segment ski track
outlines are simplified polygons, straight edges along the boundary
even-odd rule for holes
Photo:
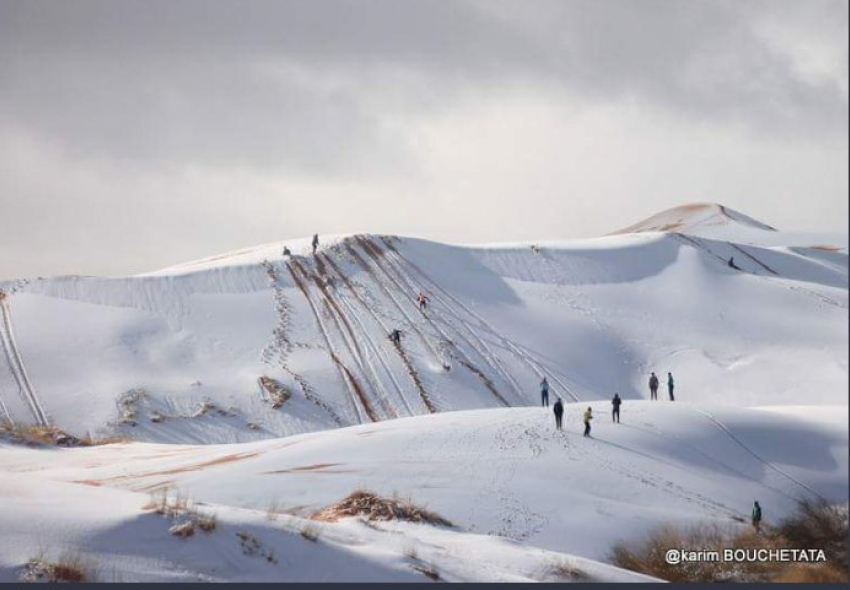
[[[443,360],[424,334],[419,328],[416,321],[409,315],[405,308],[392,293],[388,286],[376,276],[368,263],[359,255],[353,247],[350,250],[357,261],[363,265],[365,270],[372,276],[394,303],[397,308],[407,321],[409,326],[417,332],[426,348],[431,352],[437,362],[443,366]],[[372,249],[372,245],[366,239],[361,236],[356,236],[355,239],[360,247],[363,249],[367,256],[373,260],[375,266],[401,294],[407,292],[397,281],[383,266],[380,261],[377,254]]]
[[[0,338],[3,342],[4,352],[17,385],[26,405],[31,411],[36,422],[41,426],[49,426],[47,415],[38,397],[35,392],[24,365],[15,338],[11,318],[11,311],[8,300],[8,296],[4,295],[0,300],[0,314],[3,318],[0,322]]]
[[[346,293],[354,295],[354,300],[366,309],[368,315],[374,319],[384,333],[388,333],[386,326],[362,301],[348,278],[333,261],[329,255],[319,253],[316,258],[326,264],[325,273],[330,279],[331,288],[337,293],[336,299],[347,311],[350,321],[358,327],[364,344],[365,358],[375,382],[376,389],[380,390],[383,396],[382,405],[387,413],[398,417],[398,413],[389,402],[390,396],[375,365],[372,361],[373,356],[378,361],[383,373],[388,377],[396,396],[404,407],[407,415],[411,416],[415,414],[407,401],[402,389],[389,365],[389,361],[382,348],[375,342],[355,306],[350,302]],[[338,287],[340,280],[347,290],[343,290]],[[331,268],[331,272],[327,272],[327,268]]]
[[[374,308],[365,301],[351,281],[341,270],[329,255],[324,257],[329,266],[343,282],[355,299],[367,312],[381,328],[384,333],[389,334],[390,330],[377,314]],[[421,400],[428,411],[432,413],[436,411],[414,367],[401,346],[393,344],[393,348],[399,357],[414,385]],[[389,368],[389,360],[386,355],[381,355],[381,361],[385,371],[391,379],[397,392],[409,415],[415,415],[407,401],[402,388],[395,378],[394,374]],[[369,338],[368,333],[364,328],[364,332],[378,355],[382,349]],[[355,318],[360,318],[356,311],[352,311]]]
[[[786,491],[763,482],[753,477],[749,474],[730,466],[724,462],[706,453],[700,449],[681,438],[654,428],[651,428],[646,425],[640,426],[630,423],[621,423],[622,427],[638,430],[655,436],[668,441],[675,445],[687,447],[691,451],[719,466],[723,468],[729,473],[737,477],[744,478],[773,491],[791,500],[796,500],[797,498]]]
[[[778,273],[766,264],[753,255],[746,251],[743,247],[733,243],[729,242],[728,244],[734,249],[739,252],[765,270],[769,272],[773,275],[778,276]]]
[[[782,277],[753,256],[731,243],[726,243],[730,246],[742,252],[761,266],[771,271],[776,276],[767,276],[752,272],[738,271],[766,280],[775,280],[780,281],[780,284],[789,289],[815,299],[827,305],[841,309],[848,309],[847,304],[835,300],[814,290],[795,284],[788,284],[789,279]],[[706,253],[722,262],[728,268],[728,262],[695,237],[685,235],[676,233],[670,234]]]
[[[306,283],[304,278],[303,269],[297,261],[292,260],[287,263],[287,267],[294,282],[306,299],[313,314],[327,347],[327,351],[338,371],[341,379],[345,387],[349,392],[349,397],[354,414],[358,423],[363,423],[363,417],[357,403],[357,393],[354,389],[353,384],[349,381],[344,367],[335,352],[326,327],[321,317],[321,314],[315,302],[309,292],[309,288]]]
[[[488,390],[505,406],[510,406],[509,402],[501,395],[493,382],[478,368],[474,364],[436,324],[427,314],[422,313],[423,321],[429,324],[438,335],[442,342],[446,343],[450,350],[455,351],[458,362],[480,379]],[[383,252],[372,243],[361,237],[358,243],[364,251],[374,262],[376,266],[401,293],[410,292],[411,289],[415,290],[415,286],[409,284],[407,289],[401,285],[393,274],[382,263]],[[438,360],[442,363],[435,351],[431,348]],[[423,338],[427,343],[427,338],[420,332]],[[400,304],[396,301],[397,305],[401,308]],[[400,274],[400,279],[405,280]]]
[[[329,287],[329,276],[319,253],[314,257],[316,269],[316,273],[311,273],[310,277],[317,286],[326,306],[355,366],[359,369],[359,379],[346,367],[346,371],[352,381],[365,408],[372,421],[380,421],[381,417],[377,413],[370,397],[377,400],[378,404],[383,411],[385,419],[398,417],[392,409],[386,403],[385,395],[381,395],[380,391],[382,387],[370,359],[364,353],[349,316],[344,312],[336,298],[331,293]],[[361,383],[365,383],[371,392],[371,397]]]
[[[517,358],[528,366],[532,372],[539,376],[547,374],[553,377],[553,381],[570,397],[575,401],[581,401],[572,389],[556,376],[556,371],[550,370],[521,347],[495,329],[485,320],[452,295],[443,289],[417,266],[401,254],[391,243],[384,239],[389,251],[398,258],[400,264],[405,264],[436,290],[443,294],[446,298],[450,299],[461,309],[476,320],[480,328],[488,332],[502,343],[504,347],[512,351]],[[450,310],[451,314],[463,322],[456,312]]]
[[[471,358],[458,347],[454,341],[439,327],[429,313],[420,311],[425,322],[429,324],[444,342],[457,353],[457,361],[481,379],[487,389],[497,397],[504,406],[512,406],[505,397],[501,394],[493,381],[482,372],[473,362]],[[372,251],[366,250],[376,263],[383,268],[384,272],[387,276],[393,276],[388,269],[382,267],[384,263],[390,265],[397,275],[399,279],[407,283],[407,289],[403,287],[393,278],[396,287],[403,292],[417,292],[421,290],[409,276],[399,267],[386,257],[386,252],[374,243],[368,242]],[[478,346],[473,343],[455,326],[441,317],[441,321],[450,327],[457,337],[465,341],[474,352],[493,370],[494,374],[499,375],[511,386],[511,380],[498,361],[494,361],[486,351],[486,345],[480,342]],[[462,323],[462,318],[453,314]],[[514,389],[515,394],[520,397],[518,391]]]
[[[692,408],[697,412],[703,415],[711,421],[715,426],[721,430],[732,440],[745,451],[767,467],[804,489],[817,498],[825,501],[826,499],[814,490],[793,477],[772,463],[764,459],[742,441],[728,428],[711,414],[698,408]]]

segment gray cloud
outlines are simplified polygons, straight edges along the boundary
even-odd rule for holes
[[[0,155],[7,171],[0,177],[0,245],[5,252],[21,247],[57,206],[86,231],[74,234],[66,223],[47,224],[81,253],[100,240],[123,244],[125,268],[99,253],[76,267],[83,272],[141,270],[195,255],[292,234],[378,228],[457,239],[470,234],[449,208],[421,210],[413,222],[403,216],[405,206],[465,198],[478,203],[487,195],[499,207],[478,221],[477,236],[499,238],[506,219],[516,218],[518,200],[498,191],[523,183],[509,178],[494,189],[486,179],[495,141],[511,141],[499,122],[545,110],[565,145],[583,143],[571,130],[607,134],[577,122],[602,108],[624,128],[637,119],[656,122],[658,154],[671,129],[679,139],[709,130],[777,155],[797,148],[807,162],[818,153],[828,171],[847,148],[847,3],[839,1],[747,0],[678,0],[296,1],[131,1],[23,2],[0,0]],[[156,242],[176,246],[142,255],[98,225],[121,218],[121,207],[137,210],[148,226],[134,228]],[[557,197],[579,185],[602,191],[597,171],[585,170],[585,176],[552,173],[547,190],[523,204],[557,208]],[[71,270],[81,257],[63,259],[59,251],[33,266],[24,254],[0,260],[0,275]],[[232,198],[259,216],[299,211],[284,224],[222,230],[218,211],[239,215]],[[847,183],[837,178],[822,196],[825,222],[847,212],[840,192]],[[477,178],[459,175],[445,155],[461,146],[477,154]],[[520,126],[510,133],[532,143],[515,148],[527,151],[558,149],[558,141]],[[191,238],[163,220],[180,210],[196,218]],[[443,122],[449,120],[487,122],[458,138]],[[641,205],[646,215],[675,198],[670,194]],[[621,146],[611,166],[641,159]],[[519,231],[530,238],[537,218],[525,213]],[[109,215],[74,216],[96,201]],[[536,173],[509,160],[498,163],[519,175]],[[706,180],[692,196],[723,199],[703,192],[718,188]],[[338,214],[354,200],[364,203],[344,219]],[[237,179],[247,188],[236,198],[230,183]],[[593,230],[613,229],[602,214]],[[589,226],[575,223],[572,234]]]

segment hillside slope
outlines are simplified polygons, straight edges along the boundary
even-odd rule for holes
[[[626,400],[644,399],[649,371],[675,374],[678,400],[746,406],[847,403],[847,243],[831,244],[832,237],[786,235],[723,208],[723,235],[706,236],[716,210],[697,208],[690,216],[670,213],[621,235],[571,242],[460,247],[407,238],[360,235],[327,238],[313,257],[306,241],[287,242],[294,256],[284,260],[281,242],[129,278],[62,277],[3,283],[0,371],[0,417],[23,423],[48,422],[73,433],[107,433],[160,442],[238,442],[451,410],[536,405],[540,376],[548,375],[555,395],[568,401],[609,399],[616,390]],[[422,291],[431,298],[427,311],[419,311],[415,297]],[[404,331],[400,347],[387,338],[394,327]],[[736,232],[771,238],[735,242]],[[732,256],[741,270],[726,266]]]
[[[77,449],[27,449],[0,445],[0,494],[15,501],[0,503],[0,580],[11,580],[40,548],[79,547],[107,573],[114,570],[125,580],[335,580],[358,581],[427,580],[421,571],[427,567],[449,581],[569,581],[556,575],[555,565],[567,565],[582,580],[639,581],[643,578],[598,563],[619,540],[639,539],[656,525],[706,522],[744,530],[754,498],[764,506],[766,523],[771,526],[794,508],[795,499],[824,497],[846,501],[848,468],[847,407],[729,408],[685,403],[625,402],[621,424],[611,424],[607,402],[591,403],[596,413],[592,439],[581,437],[580,417],[586,404],[567,404],[565,430],[556,432],[550,412],[542,408],[490,409],[422,416],[239,445],[168,445],[136,443]],[[388,498],[395,494],[424,505],[455,524],[451,529],[393,522],[364,523],[355,517],[335,523],[312,523],[303,519],[365,486]],[[144,507],[164,489],[191,498],[201,511],[218,516],[217,530],[185,541],[168,535],[169,520]],[[240,551],[239,531],[257,538],[264,551],[273,551],[279,563],[267,563],[257,555]],[[311,525],[319,543],[311,543],[298,533]],[[267,518],[270,507],[283,514]]]

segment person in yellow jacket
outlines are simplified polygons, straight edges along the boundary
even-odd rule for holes
[[[584,414],[584,427],[585,425],[584,435],[586,438],[590,436],[591,429],[592,411],[589,406]]]

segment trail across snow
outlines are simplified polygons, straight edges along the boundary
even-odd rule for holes
[[[127,580],[288,581],[306,580],[425,581],[435,567],[446,581],[565,581],[559,564],[577,568],[590,580],[642,580],[602,563],[617,540],[638,538],[658,524],[705,522],[741,527],[754,500],[759,498],[769,523],[790,511],[801,497],[847,500],[848,280],[847,236],[784,233],[720,205],[698,204],[663,212],[620,233],[592,240],[464,246],[393,236],[324,236],[315,255],[306,239],[261,246],[132,277],[64,277],[0,282],[0,422],[57,427],[74,435],[121,436],[138,442],[86,449],[32,449],[0,444],[0,580],[12,580],[46,535],[59,547],[79,548],[113,565]],[[311,525],[306,516],[364,485],[386,495],[409,495],[457,524],[453,530],[399,523],[376,526],[356,521]],[[144,507],[153,491],[179,490],[219,515],[222,533],[181,542],[167,535],[167,522]],[[676,377],[676,402],[647,400],[649,372]],[[538,407],[541,377],[551,384],[550,399],[566,402],[565,431],[555,432],[551,410]],[[581,415],[589,405],[596,415],[591,440],[581,437]],[[616,391],[624,399],[621,425],[610,423],[610,399]],[[321,528],[319,544],[304,539],[299,531],[307,525]],[[265,519],[272,503],[287,512],[276,520]],[[60,493],[69,509],[50,503]],[[247,531],[264,549],[238,536]]]

